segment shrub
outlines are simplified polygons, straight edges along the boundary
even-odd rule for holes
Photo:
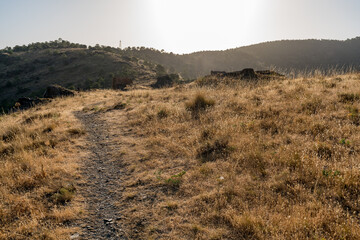
[[[317,114],[322,107],[323,109],[323,105],[321,99],[316,98],[302,104],[302,111],[310,115],[313,114]]]
[[[182,180],[182,176],[187,172],[185,171],[181,171],[180,173],[176,174],[165,180],[165,183],[171,186],[172,187],[177,188],[179,187]]]
[[[321,145],[317,146],[316,152],[318,157],[322,159],[328,160],[331,159],[332,155],[332,151],[330,147],[328,145],[324,144],[319,144]]]
[[[0,139],[5,142],[9,142],[15,139],[16,135],[20,132],[20,129],[16,127],[13,127],[8,130],[8,131],[4,133]]]
[[[339,142],[340,144],[348,146],[350,145],[350,141],[345,139],[346,138],[342,138]]]
[[[52,195],[51,198],[54,202],[54,203],[59,204],[64,204],[70,201],[71,201],[74,196],[76,190],[74,186],[72,185],[68,185],[66,186],[60,187],[57,192]]]
[[[169,114],[167,110],[166,109],[162,109],[158,111],[157,115],[159,119],[162,119],[168,117]]]
[[[38,119],[42,120],[40,119],[58,118],[60,115],[60,113],[56,113],[48,112],[50,113],[42,114],[37,114],[31,115],[27,117],[24,117],[23,125],[24,124],[28,124],[32,123],[36,120]]]
[[[261,227],[261,223],[254,216],[242,215],[232,215],[230,216],[226,216],[226,221],[240,239],[260,239],[257,235],[258,228]]]
[[[120,110],[125,109],[126,105],[125,103],[120,102],[116,104],[115,104],[112,109],[116,110]]]
[[[74,135],[82,135],[86,133],[86,131],[82,129],[76,128],[71,128],[73,129],[69,129],[68,132],[69,134]]]
[[[222,139],[218,139],[213,142],[212,143],[208,142],[200,148],[197,152],[197,157],[203,162],[215,161],[219,158],[227,157],[230,153],[232,149],[229,145],[228,140]]]
[[[270,133],[272,135],[278,134],[279,132],[279,130],[277,124],[273,121],[271,120],[267,121],[269,120],[264,120],[260,122],[260,128],[265,131]]]
[[[360,99],[360,95],[359,94],[349,93],[344,93],[339,95],[340,102],[347,103],[354,103],[354,102],[359,100]]]
[[[206,140],[211,139],[214,135],[215,134],[213,130],[211,129],[206,129],[202,131],[201,135],[201,139]]]
[[[171,211],[176,210],[178,208],[178,204],[175,202],[167,202],[165,206],[165,208]]]
[[[349,118],[352,122],[354,124],[357,126],[360,125],[360,117],[359,110],[356,108],[351,108],[349,109],[350,113],[348,115]]]
[[[317,135],[325,134],[323,133],[327,130],[327,126],[321,123],[315,123],[312,125],[311,126],[309,130],[309,133],[314,137],[319,136]]]
[[[211,99],[207,99],[201,94],[197,94],[195,98],[193,100],[186,103],[186,109],[196,114],[207,109],[207,108],[215,105],[215,101]]]
[[[246,154],[244,164],[243,162],[244,166],[242,167],[248,168],[250,171],[251,169],[252,174],[256,176],[266,177],[267,175],[266,168],[267,164],[266,160],[263,156],[260,150],[252,152]]]
[[[164,178],[160,175],[162,175],[162,171],[161,170],[157,172],[155,172],[156,177],[158,180],[163,182],[168,186],[174,189],[178,189],[179,188],[182,181],[182,176],[186,174],[186,171],[181,171],[180,173],[173,175],[168,178]]]
[[[44,133],[48,133],[53,131],[56,126],[54,125],[56,124],[52,124],[48,125],[48,126],[44,128],[42,132]]]

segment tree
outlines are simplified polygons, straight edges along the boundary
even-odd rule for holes
[[[158,64],[158,66],[157,64],[155,70],[158,76],[161,76],[166,74],[166,70],[162,65]]]

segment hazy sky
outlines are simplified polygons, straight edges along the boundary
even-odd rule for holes
[[[286,39],[345,39],[360,36],[360,0],[0,0],[0,48],[37,42],[49,41],[61,38],[71,41],[91,45],[99,44],[117,47],[122,39],[122,46],[145,46],[176,53],[185,53],[203,50],[219,50],[237,47],[267,41]]]

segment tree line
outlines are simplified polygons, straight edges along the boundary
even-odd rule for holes
[[[0,50],[0,53],[6,53],[10,54],[14,52],[25,52],[38,50],[51,49],[72,48],[87,48],[87,45],[77,43],[73,43],[59,38],[58,40],[42,42],[31,43],[27,45],[17,45],[13,47],[4,47],[6,48]]]

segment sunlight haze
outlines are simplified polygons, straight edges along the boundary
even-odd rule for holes
[[[226,0],[220,1],[210,0],[170,0],[102,0],[52,1],[38,0],[30,1],[20,0],[8,1],[0,0],[0,48],[11,46],[27,44],[33,42],[51,41],[60,38],[75,42],[91,45],[97,44],[118,47],[121,39],[123,48],[130,46],[145,46],[176,53],[187,53],[204,50],[221,50],[268,41],[287,39],[335,39],[342,40],[355,37],[360,35],[360,2],[353,0],[319,0],[315,1],[305,0],[300,1],[274,0]]]

